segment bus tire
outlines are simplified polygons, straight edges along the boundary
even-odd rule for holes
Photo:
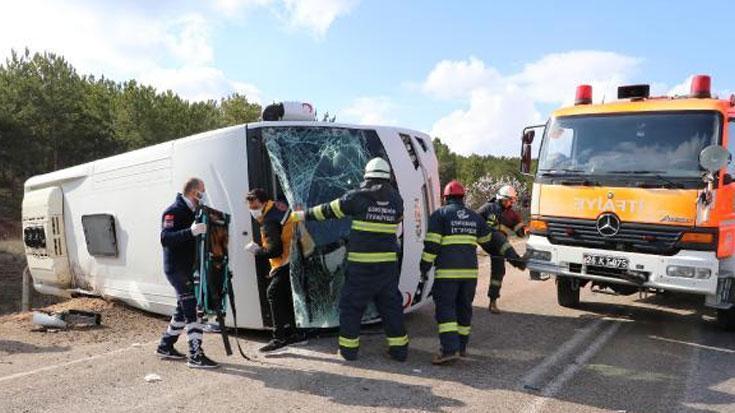
[[[569,277],[558,276],[556,279],[557,293],[557,301],[560,306],[568,308],[578,308],[580,304],[580,290],[579,283]]]

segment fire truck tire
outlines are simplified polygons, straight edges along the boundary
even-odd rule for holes
[[[735,331],[735,307],[731,307],[730,309],[717,309],[717,322],[720,327],[725,330],[730,331]]]
[[[578,308],[580,303],[580,291],[579,284],[569,277],[560,277],[562,276],[556,278],[557,294],[557,301],[560,306],[570,308]]]

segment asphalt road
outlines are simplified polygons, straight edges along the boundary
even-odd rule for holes
[[[225,357],[218,335],[207,335],[205,347],[212,358],[222,362],[222,368],[214,371],[192,371],[181,362],[162,362],[153,355],[157,334],[156,328],[148,328],[143,332],[120,332],[114,341],[73,343],[64,347],[16,343],[13,351],[3,353],[3,334],[0,330],[0,412],[30,411],[207,411],[354,411],[395,410],[412,411],[585,412],[610,411],[663,412],[735,412],[735,334],[718,331],[710,311],[703,309],[699,301],[680,296],[617,297],[584,291],[580,311],[557,307],[553,281],[535,282],[512,269],[506,277],[500,304],[504,314],[492,316],[486,309],[487,267],[476,296],[470,358],[445,367],[431,366],[430,357],[438,348],[432,303],[406,319],[411,339],[409,362],[395,363],[384,357],[385,341],[374,327],[363,337],[360,361],[345,364],[336,354],[335,337],[317,338],[284,354],[247,361],[235,356]],[[242,335],[245,350],[253,355],[268,336],[256,332]],[[162,377],[160,382],[145,382],[144,377],[152,372]],[[153,322],[165,325],[164,319]]]

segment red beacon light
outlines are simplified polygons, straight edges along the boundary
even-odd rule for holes
[[[579,85],[576,90],[575,105],[592,104],[592,85]]]
[[[706,75],[697,75],[692,78],[690,93],[690,96],[696,98],[711,98],[711,80],[710,76]]]

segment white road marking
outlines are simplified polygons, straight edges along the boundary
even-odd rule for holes
[[[522,380],[522,387],[526,389],[535,390],[539,390],[541,386],[539,382],[548,371],[575,351],[579,345],[588,340],[592,334],[596,332],[602,327],[605,322],[601,319],[596,319],[578,332],[569,340],[564,343],[558,348],[556,352],[549,356],[527,374]]]
[[[658,336],[649,336],[649,338],[668,342],[672,343],[681,344],[693,347],[698,349],[702,349],[731,354],[735,354],[735,350],[724,348],[711,346],[690,342],[666,338]]]
[[[139,343],[123,348],[108,352],[70,361],[55,365],[48,366],[28,371],[13,374],[6,376],[0,377],[0,382],[2,382],[20,378],[60,368],[103,358],[125,352],[132,349],[138,349],[141,347]],[[158,340],[147,343],[143,343],[144,346],[149,344],[152,345],[158,342]]]
[[[569,365],[562,373],[557,376],[540,391],[541,396],[536,398],[524,412],[533,413],[540,412],[548,401],[559,392],[566,383],[595,355],[617,331],[620,327],[621,323],[614,322],[602,331],[602,332],[587,348],[584,352],[574,359],[574,362]]]

